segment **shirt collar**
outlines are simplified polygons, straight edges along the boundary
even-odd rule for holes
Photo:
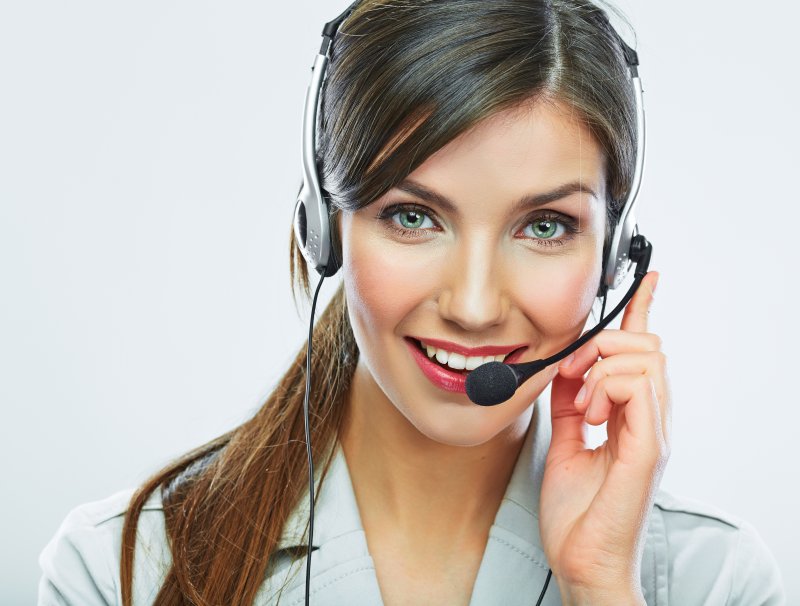
[[[494,524],[541,548],[538,526],[540,487],[551,436],[550,413],[550,383],[534,403],[532,418],[522,447],[496,516]],[[341,446],[337,440],[334,445],[333,457],[327,476],[320,487],[321,470],[315,469],[315,488],[316,500],[313,544],[314,550],[330,540],[352,532],[364,532],[347,464]],[[307,545],[307,526],[309,513],[307,489],[300,501],[288,518],[276,549],[303,548]]]

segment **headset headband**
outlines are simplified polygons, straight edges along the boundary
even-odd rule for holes
[[[303,181],[295,207],[294,222],[295,235],[304,258],[320,275],[331,276],[337,272],[341,263],[336,257],[331,242],[331,229],[328,206],[320,186],[316,163],[316,143],[317,119],[323,83],[326,75],[330,49],[339,27],[361,0],[356,0],[334,20],[325,24],[322,31],[322,44],[312,66],[312,78],[306,93],[302,133],[301,159],[303,170]],[[637,111],[637,140],[636,163],[631,187],[616,223],[615,228],[603,261],[603,275],[598,296],[604,295],[607,290],[617,288],[624,280],[632,264],[630,257],[631,240],[639,233],[634,212],[643,173],[645,153],[645,119],[642,87],[638,71],[638,55],[608,23],[620,43],[634,88]]]

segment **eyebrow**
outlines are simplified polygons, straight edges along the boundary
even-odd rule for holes
[[[515,202],[510,210],[510,215],[524,209],[533,208],[553,202],[579,192],[587,192],[597,199],[597,195],[592,188],[579,182],[571,182],[562,185],[551,191],[539,194],[528,194],[523,196]],[[457,205],[445,196],[426,187],[412,179],[406,178],[394,187],[400,190],[414,195],[428,202],[436,203],[449,212],[458,214]]]

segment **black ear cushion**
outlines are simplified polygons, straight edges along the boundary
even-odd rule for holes
[[[605,274],[608,262],[609,263],[608,254],[613,234],[611,236],[605,239],[602,256],[603,261],[602,263],[600,280],[596,297],[601,298],[605,296],[608,291],[608,287],[605,283]]]
[[[328,231],[330,243],[330,250],[329,259],[325,271],[325,277],[333,276],[341,267],[342,263],[337,252],[341,246],[336,229],[336,223],[330,213],[330,202],[326,199],[326,203],[328,226]]]
[[[330,277],[337,273],[341,266],[341,263],[337,256],[335,248],[331,246],[329,258],[328,262],[325,268],[325,277]]]

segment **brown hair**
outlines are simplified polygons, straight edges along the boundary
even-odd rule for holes
[[[635,98],[617,36],[600,6],[580,0],[363,0],[344,21],[334,41],[322,101],[317,158],[322,188],[329,194],[331,218],[341,211],[354,211],[371,203],[409,174],[431,154],[490,115],[530,100],[564,101],[576,109],[606,154],[608,238],[632,179],[636,150]],[[155,600],[155,605],[250,605],[269,570],[270,560],[291,511],[307,493],[307,466],[303,413],[306,343],[256,414],[242,425],[193,450],[153,475],[134,493],[124,520],[120,569],[123,606],[132,605],[133,560],[137,523],[144,503],[159,488],[173,563]],[[311,439],[323,476],[346,413],[347,394],[358,358],[358,349],[347,316],[346,303],[341,285],[313,329],[312,391],[309,402]],[[309,273],[292,234],[289,246],[292,287],[309,295]],[[334,247],[341,248],[334,229]]]

